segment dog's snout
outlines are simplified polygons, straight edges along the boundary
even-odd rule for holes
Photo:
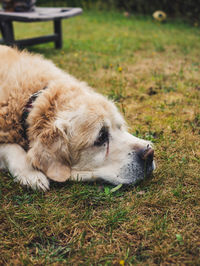
[[[148,145],[146,149],[143,149],[138,151],[138,155],[141,159],[145,161],[152,162],[154,157],[154,150],[150,147]]]

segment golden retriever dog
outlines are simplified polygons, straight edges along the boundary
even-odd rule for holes
[[[60,182],[68,180],[87,181],[102,179],[113,184],[133,184],[147,176],[156,168],[153,160],[154,151],[149,142],[135,137],[127,132],[124,120],[113,103],[103,96],[95,92],[85,83],[79,81],[70,75],[59,69],[50,61],[39,55],[35,55],[5,46],[0,46],[0,168],[9,170],[15,180],[34,189],[41,189],[45,191],[49,188],[49,179]]]

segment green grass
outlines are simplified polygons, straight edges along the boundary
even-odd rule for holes
[[[64,45],[62,50],[53,50],[53,44],[39,45],[28,49],[37,52],[54,61],[56,65],[82,80],[86,81],[99,92],[115,100],[118,107],[124,115],[131,131],[134,135],[154,141],[157,167],[153,177],[134,187],[122,187],[113,192],[111,185],[97,183],[93,184],[70,183],[60,184],[52,183],[51,190],[45,193],[28,190],[13,182],[9,175],[1,172],[0,185],[0,264],[17,265],[118,265],[124,261],[126,265],[172,265],[200,265],[200,258],[200,151],[200,111],[200,30],[178,21],[169,21],[164,24],[154,23],[150,17],[132,16],[128,19],[118,12],[105,12],[89,11],[78,17],[63,21],[63,29]],[[16,38],[29,37],[50,33],[53,27],[50,23],[16,24]]]

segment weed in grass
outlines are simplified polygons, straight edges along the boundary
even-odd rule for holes
[[[160,132],[153,131],[155,132],[150,131],[150,130],[146,132],[143,132],[138,126],[138,130],[137,128],[134,133],[132,133],[134,136],[148,140],[152,142],[153,143],[155,143],[161,141],[163,138],[163,133],[165,133],[161,130]],[[152,118],[150,117],[146,117],[146,120],[148,125],[152,123]]]
[[[121,86],[119,89],[114,88],[116,89],[111,89],[109,94],[108,97],[116,102],[118,102],[125,97],[123,95],[123,90]]]
[[[165,47],[161,44],[156,42],[154,43],[155,51],[158,52],[164,52],[165,51]]]
[[[105,219],[105,227],[110,233],[112,235],[113,230],[120,227],[119,226],[119,225],[124,222],[127,222],[129,218],[127,217],[128,211],[125,209],[123,209],[119,208],[115,210],[105,214],[103,216]]]
[[[176,234],[176,238],[179,244],[182,245],[184,244],[183,241],[182,235],[180,234]]]
[[[110,81],[110,85],[112,86],[108,94],[108,97],[116,102],[119,102],[127,97],[126,96],[125,94],[123,80],[120,80],[116,78],[111,80]]]
[[[182,184],[178,184],[176,188],[172,190],[173,195],[178,198],[180,198],[182,193],[183,188]]]
[[[41,260],[45,261],[49,263],[62,262],[66,260],[66,258],[68,258],[72,249],[70,246],[61,246],[57,240],[56,241],[55,237],[51,237],[51,238],[41,242],[41,240],[36,238],[29,243],[26,247],[27,247],[27,253],[35,260]]]
[[[163,215],[165,216],[157,216],[154,221],[153,231],[157,231],[164,232],[167,230],[168,226],[167,215],[168,217],[168,211]]]

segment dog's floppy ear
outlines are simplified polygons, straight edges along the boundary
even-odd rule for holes
[[[61,182],[65,182],[66,180],[70,178],[71,171],[69,166],[67,166],[63,164],[58,161],[55,161],[51,163],[47,169],[46,174],[49,178],[55,181]]]
[[[69,145],[67,137],[64,132],[62,132],[56,127],[52,129],[47,129],[42,132],[35,140],[31,141],[31,147],[29,150],[27,155],[29,160],[33,167],[39,169],[51,179],[59,182],[63,182],[70,178],[71,171],[70,164],[70,160]]]

